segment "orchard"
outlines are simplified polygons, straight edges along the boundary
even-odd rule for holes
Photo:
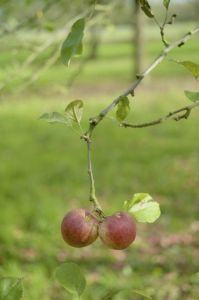
[[[0,299],[16,300],[25,299],[119,300],[132,299],[177,300],[199,300],[198,239],[199,235],[198,206],[199,165],[198,120],[199,95],[198,86],[199,71],[198,56],[198,1],[179,3],[174,0],[162,0],[158,3],[146,0],[124,1],[73,1],[23,1],[18,7],[5,1],[1,1],[2,27],[0,38],[4,41],[2,45],[0,123],[3,167],[0,171],[0,196],[2,200],[2,232],[0,236]],[[23,20],[22,11],[27,15]]]

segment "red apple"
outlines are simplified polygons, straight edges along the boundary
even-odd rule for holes
[[[90,212],[84,209],[80,208],[71,211],[67,214],[65,216],[62,222],[61,227],[61,231],[63,238],[65,242],[74,247],[84,247],[92,243],[97,239],[98,235],[98,222]]]
[[[136,225],[134,221],[130,215],[126,213],[121,212],[117,212],[111,216],[107,217],[103,220],[99,226],[99,235],[103,243],[109,247],[109,248],[114,249],[121,250],[126,248],[135,240],[136,234]]]

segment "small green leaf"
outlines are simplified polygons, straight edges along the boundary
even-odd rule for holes
[[[71,102],[70,102],[66,108],[65,110],[65,114],[67,118],[68,119],[73,122],[80,124],[83,112],[83,101],[81,100],[75,100]]]
[[[199,101],[199,92],[194,92],[185,90],[184,92],[187,98],[193,102],[195,102]]]
[[[149,4],[147,0],[140,0],[141,8],[146,15],[150,18],[154,18],[154,15],[151,9],[151,6]]]
[[[2,277],[4,278],[0,278],[0,299],[3,300],[19,300],[21,299],[23,295],[23,291],[22,280],[21,278],[9,277]]]
[[[73,24],[73,25],[69,34],[63,43],[61,49],[61,58],[63,63],[67,65],[69,65],[71,58],[76,55],[81,55],[82,53],[82,41],[84,33],[85,23],[85,19],[83,18],[79,19]]]
[[[163,0],[163,3],[166,9],[168,10],[170,4],[170,0]]]
[[[179,64],[183,65],[188,71],[192,73],[193,76],[197,79],[199,76],[199,65],[191,61],[174,61],[177,62]]]
[[[119,122],[122,122],[127,116],[130,110],[130,106],[128,97],[127,96],[124,96],[120,97],[120,98],[119,102],[117,106],[116,117]]]
[[[63,115],[57,112],[54,112],[50,113],[45,113],[42,115],[41,115],[40,119],[44,119],[45,120],[49,123],[62,123],[68,125],[70,125],[69,120],[67,120],[67,118]]]
[[[131,200],[127,201],[125,201],[124,205],[124,209],[126,210],[133,215],[138,222],[145,222],[152,223],[154,222],[160,217],[161,213],[159,205],[156,201],[154,201],[150,195],[146,193],[136,193]]]
[[[80,296],[84,292],[86,285],[86,280],[84,276],[84,275],[78,265],[74,263],[64,263],[56,269],[56,271],[55,276],[58,281],[68,292],[72,294],[76,294]]]

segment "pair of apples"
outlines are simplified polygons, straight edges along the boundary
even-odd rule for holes
[[[131,216],[127,213],[122,212],[118,212],[110,216],[106,217],[99,221],[91,212],[82,208],[78,208],[73,210],[66,214],[62,222],[61,227],[61,231],[64,241],[71,246],[76,247],[84,247],[93,243],[97,238],[99,236],[103,243],[110,248],[120,250],[127,248],[135,239],[136,235],[136,225],[134,221]]]

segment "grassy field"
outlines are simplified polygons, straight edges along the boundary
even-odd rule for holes
[[[86,164],[86,148],[78,133],[61,125],[51,126],[37,118],[45,111],[62,111],[73,97],[85,99],[85,113],[82,126],[86,128],[88,118],[94,115],[101,109],[128,84],[131,72],[130,46],[124,42],[119,49],[116,44],[106,44],[100,48],[100,58],[96,61],[90,62],[70,92],[63,91],[61,87],[66,81],[67,71],[63,66],[58,65],[44,73],[40,79],[24,91],[13,94],[4,93],[0,105],[0,202],[2,208],[0,212],[1,227],[0,236],[0,276],[18,276],[24,278],[24,300],[56,300],[71,299],[56,282],[53,277],[55,268],[64,261],[74,261],[81,265],[87,278],[88,287],[82,298],[86,300],[102,300],[107,291],[116,287],[141,289],[148,293],[155,300],[197,300],[199,293],[198,243],[199,227],[199,157],[198,128],[199,124],[198,111],[194,111],[189,120],[178,122],[171,121],[160,126],[135,130],[120,128],[113,119],[114,113],[98,127],[94,135],[93,156],[97,193],[107,215],[122,208],[123,202],[137,192],[148,192],[160,203],[162,212],[160,220],[152,225],[138,224],[138,236],[135,244],[125,251],[113,251],[106,248],[99,241],[84,249],[72,249],[63,242],[60,235],[60,223],[64,215],[69,209],[80,206],[89,208],[88,193],[88,182]],[[184,97],[182,89],[197,89],[197,84],[184,71],[182,67],[176,65],[171,69],[172,63],[163,64],[138,90],[135,98],[132,102],[132,112],[128,119],[133,122],[144,121],[159,117],[174,109],[190,103]],[[193,39],[181,52],[179,59],[185,59],[189,57],[197,62],[197,40]],[[146,60],[152,60],[160,46],[157,42],[148,46],[149,55]],[[126,295],[121,293],[113,298],[117,300],[131,299],[140,300],[142,296]],[[1,76],[6,71],[2,65]]]

